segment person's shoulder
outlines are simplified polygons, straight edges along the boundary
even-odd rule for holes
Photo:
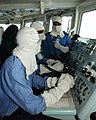
[[[12,55],[13,59],[12,57],[13,63],[13,65],[17,67],[24,67],[20,59],[16,56]]]
[[[21,67],[22,65],[22,64],[19,58],[13,55],[12,55],[6,59],[5,63],[4,63],[6,67],[9,66],[11,68]]]

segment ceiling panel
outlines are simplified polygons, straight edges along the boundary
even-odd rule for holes
[[[80,4],[82,0],[0,0],[0,21],[2,18],[7,19],[11,20],[9,19],[21,18],[23,19],[25,17],[34,15],[38,15],[49,12],[50,11],[60,11],[60,8],[62,12],[62,10],[66,10],[75,9],[78,4]],[[85,0],[83,0],[84,3]]]
[[[39,0],[0,0],[0,4],[17,4],[24,3],[22,4],[27,3],[37,3],[41,1]]]

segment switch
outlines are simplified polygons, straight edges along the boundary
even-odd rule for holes
[[[87,70],[87,68],[82,68],[82,73],[85,73]]]
[[[88,78],[91,74],[90,70],[89,72],[88,70],[85,74],[86,77]]]
[[[84,90],[82,95],[85,96],[88,90],[88,88],[87,86]]]
[[[83,88],[84,82],[83,82],[80,87],[80,90]]]

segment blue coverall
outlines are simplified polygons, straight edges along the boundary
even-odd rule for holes
[[[42,53],[43,54],[45,58],[51,58],[48,56],[54,56],[59,55],[63,56],[65,54],[63,52],[56,48],[55,47],[55,42],[57,38],[58,37],[52,36],[49,32],[47,35],[46,33],[46,38],[43,44]],[[65,48],[66,46],[70,47],[71,40],[69,35],[67,34],[65,34],[63,38],[59,38],[60,40],[59,41],[60,45],[64,46]]]
[[[43,78],[37,75],[36,74],[35,72],[30,75],[28,80],[27,78],[26,80],[26,74],[24,65],[23,65],[18,57],[14,56],[10,56],[5,62],[2,67],[0,71],[0,116],[8,116],[10,115],[20,107],[25,110],[29,113],[33,115],[37,114],[41,112],[46,108],[46,104],[43,97],[41,95],[37,96],[34,95],[32,89],[32,87],[40,88],[45,87],[47,88],[47,77],[45,77]]]

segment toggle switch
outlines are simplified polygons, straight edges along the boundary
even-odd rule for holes
[[[82,73],[85,73],[87,70],[87,68],[82,68]]]

